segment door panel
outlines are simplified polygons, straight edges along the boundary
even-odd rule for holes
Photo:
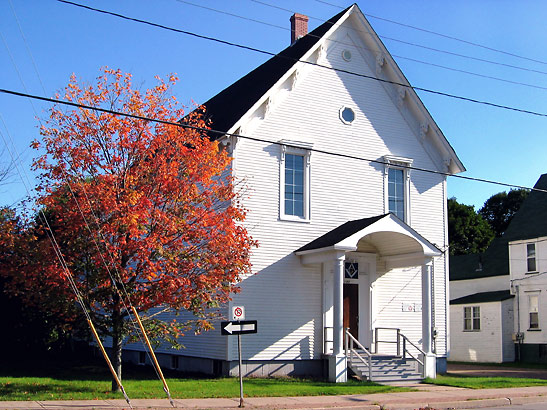
[[[352,335],[358,340],[358,328],[359,306],[359,292],[358,294],[359,284],[349,284],[347,283],[343,285],[343,324],[344,328],[349,328]]]

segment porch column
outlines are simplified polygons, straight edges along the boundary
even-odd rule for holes
[[[343,353],[344,336],[343,333],[343,288],[344,266],[345,254],[337,255],[334,266],[333,297],[333,315],[334,313],[333,322],[333,355],[339,355]]]
[[[329,358],[329,380],[332,382],[347,382],[347,362],[345,354],[343,350],[344,340],[343,317],[343,286],[344,270],[345,252],[337,252],[333,272],[334,276],[333,285],[333,354]]]
[[[432,282],[431,278],[433,265],[432,258],[427,258],[422,266],[422,348],[425,354],[424,357],[424,373],[425,377],[436,378],[436,357],[432,352],[432,288]]]

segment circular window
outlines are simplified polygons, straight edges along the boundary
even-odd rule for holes
[[[342,107],[340,110],[340,117],[343,123],[349,124],[352,123],[355,119],[355,115],[354,110],[348,107]]]
[[[346,49],[342,51],[342,58],[346,61],[350,61],[352,59],[352,55],[350,51]]]

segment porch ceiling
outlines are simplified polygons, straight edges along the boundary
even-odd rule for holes
[[[374,248],[374,253],[378,253],[382,257],[404,254],[411,254],[423,252],[423,249],[419,242],[403,234],[394,232],[376,232],[367,235],[359,240],[357,244],[357,250],[363,252],[371,252]]]

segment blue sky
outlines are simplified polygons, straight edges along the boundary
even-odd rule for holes
[[[108,16],[51,0],[0,0],[0,88],[25,92],[22,79],[29,93],[51,97],[65,86],[72,72],[85,82],[93,82],[103,65],[133,73],[135,84],[146,88],[154,83],[153,76],[175,72],[181,78],[174,91],[182,102],[203,102],[266,60],[269,56]],[[544,18],[547,13],[547,3],[543,1],[468,0],[450,1],[367,0],[358,3],[412,85],[424,88],[547,114],[547,41]],[[545,172],[547,118],[529,115],[419,92],[423,101],[467,168],[464,175],[532,187],[540,175]],[[76,0],[80,3],[188,31],[274,52],[280,51],[290,43],[289,18],[294,11],[310,16],[310,31],[351,3],[340,0],[262,1],[288,10],[275,8],[250,0],[225,1],[203,0],[122,0],[115,2],[104,0],[88,1]],[[5,138],[14,142],[23,159],[22,166],[31,177],[30,162],[35,153],[27,147],[38,134],[35,110],[43,118],[48,105],[0,93],[0,131]],[[488,197],[507,188],[494,185],[449,178],[448,193],[462,202],[480,207]],[[0,186],[0,204],[12,205],[27,195],[16,174],[12,184]],[[518,58],[388,22],[378,17],[455,37],[528,58]],[[465,71],[531,85],[514,84],[460,72]],[[498,63],[494,64],[430,50],[431,48]],[[215,12],[211,8],[242,17]],[[423,45],[429,49],[404,43]]]

